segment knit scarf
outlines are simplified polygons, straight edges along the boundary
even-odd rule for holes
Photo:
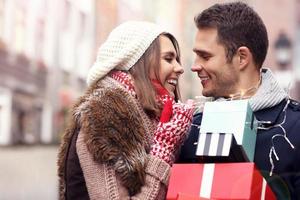
[[[254,96],[253,96],[249,99],[249,103],[251,107],[254,112],[263,109],[272,107],[280,103],[283,99],[287,99],[289,97],[287,92],[282,89],[274,77],[270,69],[264,68],[261,74],[262,82],[260,86]]]
[[[128,73],[121,71],[117,70],[115,70],[110,73],[110,77],[111,77],[116,80],[123,85],[128,92],[134,97],[137,98],[137,95],[134,88],[133,80],[132,80],[130,75]]]
[[[110,77],[111,77],[116,80],[123,85],[130,94],[136,98],[137,98],[137,95],[135,91],[133,81],[130,75],[123,71],[115,70],[110,73]],[[152,82],[153,86],[155,89],[157,93],[157,100],[163,104],[163,105],[168,101],[174,101],[174,98],[170,96],[168,91],[161,85],[159,81],[153,79]]]

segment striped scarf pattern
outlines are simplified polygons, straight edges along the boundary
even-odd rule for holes
[[[262,82],[255,95],[250,98],[249,101],[251,107],[254,112],[263,109],[272,107],[280,103],[283,99],[287,99],[289,96],[287,92],[279,86],[279,84],[276,80],[270,69],[264,68],[261,74]]]

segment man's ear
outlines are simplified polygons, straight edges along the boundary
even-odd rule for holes
[[[252,59],[252,54],[248,47],[244,46],[242,46],[237,49],[237,52],[238,60],[239,64],[238,62],[239,68],[240,70],[244,70],[250,63]]]

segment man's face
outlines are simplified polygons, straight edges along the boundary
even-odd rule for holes
[[[197,72],[202,84],[203,88],[202,93],[204,96],[223,97],[227,97],[238,92],[239,79],[238,60],[236,56],[234,56],[231,62],[227,62],[226,54],[224,46],[218,42],[217,35],[217,30],[213,28],[206,28],[204,29],[198,29],[195,40],[193,51],[195,52],[196,56],[194,64],[191,69],[192,71]]]

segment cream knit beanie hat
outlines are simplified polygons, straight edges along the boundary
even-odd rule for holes
[[[154,23],[142,21],[129,21],[124,23],[123,23],[114,29],[109,35],[106,41],[99,48],[96,61],[90,69],[88,73],[87,80],[88,87],[89,86],[109,73],[113,69],[125,70],[129,70],[139,59],[144,53],[151,44],[155,38],[157,38],[161,33],[166,31]]]

